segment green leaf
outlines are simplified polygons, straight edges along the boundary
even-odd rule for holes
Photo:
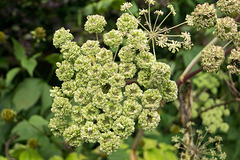
[[[58,155],[58,156],[62,156],[62,154],[61,147],[57,147],[55,143],[50,142],[48,137],[44,135],[40,136],[37,138],[41,147],[39,150],[39,152],[42,156],[44,159],[48,159],[53,156]],[[54,139],[53,141],[55,142]]]
[[[8,72],[6,75],[6,86],[8,87],[11,83],[12,81],[19,72],[21,69],[17,67],[18,68],[14,68],[9,71]]]
[[[6,157],[0,156],[0,160],[8,160]]]
[[[53,65],[56,65],[56,62],[60,62],[62,59],[62,55],[58,53],[53,53],[45,57],[45,60],[49,63]]]
[[[187,64],[191,64],[190,63],[194,58],[201,50],[201,49],[204,47],[200,46],[195,45],[192,49],[192,50],[181,51],[181,52],[183,56],[184,65],[187,66],[189,65]],[[197,63],[193,68],[192,70],[195,70],[199,68],[200,67]]]
[[[34,115],[30,117],[29,122],[33,125],[37,127],[41,127],[46,126],[48,125],[48,121],[46,120],[42,117],[37,115]]]
[[[14,147],[12,148],[14,149],[10,149],[9,153],[11,157],[16,158],[18,158],[21,153],[27,149],[26,145],[21,144],[19,143],[15,143]]]
[[[65,160],[60,156],[56,155],[52,157],[48,160]]]
[[[43,115],[46,110],[51,107],[52,101],[52,97],[50,95],[50,91],[48,91],[52,88],[46,83],[45,84],[44,82],[43,87],[41,98],[42,107],[41,108],[40,114]]]
[[[11,133],[13,134],[15,133],[19,135],[20,136],[16,139],[20,141],[23,140],[27,140],[31,138],[35,138],[42,134],[40,130],[39,130],[30,123],[28,121],[24,120],[19,123],[13,128]]]
[[[81,154],[79,155],[75,152],[70,153],[67,157],[66,160],[86,160],[89,159],[85,156]]]
[[[25,58],[25,54],[26,52],[22,45],[16,40],[13,38],[12,39],[14,50],[14,55],[16,59],[20,61],[24,58]]]
[[[13,102],[15,106],[16,111],[25,110],[29,109],[32,106],[37,102],[41,95],[42,89],[42,84],[43,84],[41,79],[33,78],[29,78],[27,79],[26,79],[17,86],[13,99]]]
[[[41,51],[40,53],[37,53],[32,56],[33,59],[35,59],[41,56],[42,55]]]
[[[138,16],[138,12],[139,10],[138,5],[133,1],[131,2],[133,6],[129,9],[134,15]]]
[[[20,160],[43,160],[43,159],[36,150],[35,150],[31,148],[30,148],[26,150],[20,154],[19,159]]]
[[[145,138],[143,138],[144,144],[143,149],[146,150],[156,148],[157,144],[158,144],[157,140],[153,139]]]
[[[34,70],[37,65],[37,61],[33,58],[24,58],[22,59],[21,60],[21,66],[26,69],[31,77],[33,76],[33,74]]]

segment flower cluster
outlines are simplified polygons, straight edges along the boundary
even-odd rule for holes
[[[194,10],[195,11],[190,14],[192,15],[187,15],[186,20],[188,24],[188,25],[196,27],[199,30],[209,28],[214,26],[217,18],[217,10],[215,8],[214,4],[209,5],[209,3],[206,3],[202,4],[198,4]]]
[[[217,11],[215,8],[214,4],[209,5],[208,3],[200,4],[195,8],[194,12],[191,13],[191,15],[187,15],[186,20],[189,26],[195,27],[199,30],[202,29],[206,29],[214,26],[214,30],[213,34],[218,38],[224,41],[228,41],[224,47],[216,46],[212,45],[206,47],[205,51],[201,52],[202,54],[202,64],[203,68],[209,72],[214,72],[218,71],[221,65],[225,58],[224,54],[224,50],[232,41],[238,49],[240,45],[240,32],[238,29],[238,24],[235,19],[230,17],[236,13],[240,13],[239,7],[240,7],[240,0],[218,0],[217,7],[228,16],[220,18],[217,17]],[[230,71],[230,73],[236,73],[238,72],[233,70],[238,70],[238,66],[239,64],[237,60],[229,60],[229,64],[228,68]]]
[[[217,72],[219,69],[225,58],[225,53],[222,47],[221,46],[217,46],[213,45],[211,46],[205,50],[202,51],[202,63],[201,63],[203,67],[203,69],[207,71],[208,72]]]
[[[229,125],[228,123],[224,121],[224,117],[226,117],[230,115],[230,110],[222,105],[218,105],[224,103],[224,101],[219,99],[215,99],[212,97],[215,97],[218,91],[218,89],[223,79],[220,73],[201,73],[198,75],[193,80],[193,84],[196,85],[199,90],[197,93],[196,97],[199,97],[194,99],[192,107],[192,118],[196,118],[199,114],[201,118],[203,125],[204,125],[209,128],[209,130],[213,133],[214,133],[218,130],[222,132],[227,132],[229,129]],[[204,93],[203,91],[204,88]]]
[[[99,15],[91,15],[87,16],[87,21],[84,26],[84,28],[87,32],[92,33],[102,33],[104,31],[104,27],[105,27],[107,23],[104,17]]]
[[[4,32],[0,31],[0,44],[6,41],[6,36]]]
[[[222,147],[221,143],[222,141],[222,137],[218,136],[212,137],[208,137],[208,139],[206,139],[207,134],[209,131],[206,127],[206,133],[202,133],[204,132],[202,130],[198,130],[194,131],[192,126],[195,125],[193,122],[188,122],[187,126],[189,130],[183,129],[181,129],[180,132],[183,136],[182,138],[178,136],[176,136],[172,137],[172,141],[175,142],[175,147],[182,150],[180,154],[181,158],[179,159],[184,160],[188,159],[199,160],[217,160],[215,159],[225,160],[227,156],[225,152],[222,151]]]
[[[160,120],[160,116],[157,109],[165,103],[177,99],[177,86],[175,82],[170,79],[170,66],[165,63],[157,62],[155,57],[150,50],[147,33],[138,27],[138,22],[136,18],[130,14],[124,13],[117,21],[117,30],[112,30],[104,34],[103,41],[110,49],[100,47],[100,42],[96,40],[87,40],[82,46],[78,46],[75,42],[72,42],[73,37],[69,30],[62,28],[55,32],[53,42],[56,48],[60,48],[63,55],[63,61],[56,64],[57,66],[56,74],[59,80],[63,82],[61,87],[53,87],[50,95],[54,98],[51,110],[55,116],[50,120],[49,127],[55,136],[62,136],[66,142],[73,146],[79,146],[85,142],[95,143],[96,142],[100,143],[100,150],[108,154],[110,154],[118,149],[121,139],[127,139],[135,130],[135,125],[136,121],[144,130],[152,130],[156,128]],[[84,28],[90,33],[102,33],[105,22],[99,22],[103,20],[99,15],[96,16],[89,16]],[[111,48],[119,48],[114,54]],[[127,3],[124,8],[126,9],[131,6]],[[119,62],[115,62],[117,54],[119,58]],[[125,38],[127,43],[122,43]],[[189,35],[183,36],[188,39]],[[99,24],[94,26],[90,24]]]
[[[148,43],[148,41],[152,43],[153,53],[155,56],[155,45],[162,47],[162,48],[167,47],[170,52],[174,53],[178,52],[180,48],[189,49],[191,49],[192,45],[191,38],[190,34],[188,32],[184,32],[179,35],[169,35],[169,32],[173,29],[185,23],[183,23],[169,28],[165,27],[162,27],[162,25],[165,21],[171,14],[174,16],[176,15],[176,12],[173,6],[174,5],[169,5],[166,7],[170,9],[170,11],[164,19],[158,24],[158,21],[160,17],[164,15],[164,12],[160,10],[157,10],[153,13],[156,14],[156,18],[153,26],[149,17],[151,17],[150,8],[151,6],[155,4],[155,0],[147,0],[146,3],[148,3],[148,9],[139,9],[139,13],[140,17],[136,18],[133,15],[130,9],[133,5],[129,2],[124,3],[121,7],[122,12],[123,11],[127,11],[131,14],[125,13],[118,19],[117,24],[118,29],[124,32],[124,33],[130,29],[133,31],[129,34],[128,38],[128,42],[134,46],[138,45],[138,49],[144,50],[148,50],[146,43]],[[141,18],[146,21],[143,25],[141,22]],[[144,30],[138,29],[137,30],[138,25],[142,27],[143,29]],[[176,40],[182,37],[182,41]]]
[[[237,33],[237,24],[236,24],[234,19],[229,17],[226,17],[222,18],[218,18],[216,22],[214,34],[218,35],[216,36],[223,40],[230,40],[234,38]]]
[[[30,33],[33,35],[33,38],[39,40],[37,41],[43,40],[47,40],[45,39],[46,37],[46,30],[42,27],[36,27],[38,28],[34,28],[36,29]]]
[[[240,48],[236,49],[238,50],[235,49],[231,50],[231,53],[228,59],[229,66],[228,64],[227,68],[230,72],[231,74],[236,73],[234,74],[240,75]]]
[[[218,0],[217,5],[217,6],[220,10],[222,12],[228,15],[232,15],[232,14],[236,13],[240,14],[240,9],[239,11],[240,5],[240,1],[238,0]]]
[[[1,113],[1,117],[3,121],[8,122],[12,122],[16,114],[16,112],[11,109],[3,109]]]

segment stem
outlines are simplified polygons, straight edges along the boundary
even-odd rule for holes
[[[163,31],[165,32],[173,29],[178,27],[187,23],[186,21],[184,22],[183,22],[179,24],[169,28]]]
[[[136,153],[137,148],[140,141],[144,133],[144,130],[142,129],[141,128],[138,132],[135,140],[131,150],[130,157],[131,160],[138,160]]]
[[[234,40],[232,40],[228,42],[224,45],[223,49],[224,49]]]
[[[19,135],[15,134],[7,140],[5,144],[5,154],[8,160],[9,159],[10,160],[11,159],[9,155],[9,147],[13,140],[14,141],[18,136]]]
[[[119,46],[118,46],[116,51],[114,57],[113,61],[115,61],[116,56],[119,49]]]
[[[211,45],[216,43],[218,39],[216,36],[212,41],[208,43],[208,45],[203,48],[198,54],[196,57],[195,55],[195,57],[187,67],[180,77],[179,78],[180,81],[184,81],[183,80],[187,74],[191,71],[195,64],[200,60],[201,56],[201,52],[204,50],[205,50],[211,46]]]
[[[137,22],[145,31],[149,32],[139,21],[137,18],[135,18]],[[130,14],[135,17],[129,9],[127,9]]]
[[[169,12],[168,14],[156,28],[155,31],[156,32],[164,22],[170,15],[172,12]]]
[[[213,109],[217,107],[219,107],[223,105],[225,106],[225,105],[235,102],[240,102],[240,98],[237,98],[230,100],[224,103],[220,103],[212,106],[203,110],[200,111],[200,114],[209,110]]]
[[[96,32],[96,39],[98,42],[98,34]]]

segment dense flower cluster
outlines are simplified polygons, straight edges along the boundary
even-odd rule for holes
[[[45,40],[46,36],[46,30],[42,27],[38,27],[36,28],[35,29],[35,30],[31,32],[33,36],[34,39],[41,40]]]
[[[216,36],[223,40],[230,40],[234,38],[237,33],[237,24],[236,24],[234,19],[229,17],[226,17],[222,18],[218,18],[216,22],[214,34],[218,35]]]
[[[240,48],[236,49],[238,50],[235,49],[231,50],[231,53],[228,59],[229,66],[228,64],[227,68],[230,72],[231,73],[233,74],[234,73],[238,75],[240,75]]]
[[[192,15],[187,15],[186,20],[188,24],[188,25],[196,27],[199,30],[209,28],[214,26],[217,18],[217,10],[215,8],[214,4],[209,5],[209,3],[206,3],[202,4],[198,4],[194,10],[195,11],[190,14]]]
[[[1,117],[3,121],[8,122],[12,122],[16,114],[16,112],[11,109],[3,109],[1,113]]]
[[[229,109],[224,107],[224,105],[220,105],[224,103],[224,101],[216,98],[217,99],[212,98],[218,93],[218,89],[223,79],[221,74],[219,73],[200,73],[200,74],[193,78],[193,84],[196,85],[199,90],[197,93],[196,97],[199,97],[194,99],[192,106],[192,118],[196,118],[198,115],[201,117],[203,125],[205,125],[213,134],[217,131],[226,132],[229,130],[229,125],[228,123],[224,121],[224,117],[226,117],[230,115],[230,111]],[[211,108],[212,107],[216,105],[219,105],[215,107]]]
[[[6,36],[4,32],[0,31],[0,44],[6,41]]]
[[[222,12],[228,15],[230,15],[236,13],[240,14],[240,1],[238,0],[218,0],[217,5],[217,6],[221,11]]]
[[[103,38],[103,42],[111,48],[119,48],[115,54],[109,49],[101,47],[99,41],[93,40],[86,41],[82,46],[78,46],[75,42],[72,42],[73,37],[69,30],[62,28],[55,32],[53,42],[56,48],[60,48],[63,55],[63,61],[56,64],[57,66],[56,74],[59,80],[63,82],[61,87],[53,87],[50,95],[54,98],[51,110],[55,116],[50,120],[49,127],[55,136],[63,136],[66,142],[73,146],[78,146],[85,142],[93,143],[100,142],[100,150],[108,154],[116,151],[120,144],[120,140],[128,138],[135,130],[135,123],[138,122],[139,126],[146,130],[152,130],[156,128],[160,120],[160,116],[157,110],[166,102],[174,101],[177,97],[177,86],[175,82],[170,80],[170,66],[165,63],[157,62],[155,56],[151,53],[146,32],[138,28],[136,18],[129,14],[125,13],[117,20],[117,29],[104,34]],[[105,22],[95,26],[89,24],[98,24],[102,18],[98,16],[90,16],[85,25],[85,29],[91,33],[100,33]],[[120,61],[114,62],[118,54]],[[126,44],[122,44],[123,38],[126,38]],[[128,8],[129,4],[125,4],[124,8]]]
[[[221,46],[217,46],[213,45],[211,46],[207,49],[203,51],[202,52],[202,63],[201,63],[203,67],[203,69],[207,71],[208,72],[217,72],[219,69],[225,58],[225,53],[222,47]]]
[[[240,13],[239,7],[240,7],[240,0],[218,0],[217,6],[221,11],[227,15],[227,16],[219,18],[217,16],[217,11],[215,8],[214,4],[209,5],[208,3],[200,4],[195,8],[194,12],[191,13],[191,15],[187,15],[186,20],[187,24],[190,26],[196,27],[198,30],[207,28],[214,27],[214,31],[213,34],[218,38],[224,41],[228,41],[224,47],[217,46],[211,45],[210,47],[206,47],[205,51],[201,52],[202,56],[202,63],[203,69],[209,72],[214,72],[218,71],[221,65],[225,58],[224,54],[224,50],[232,41],[238,50],[240,46],[240,32],[238,28],[238,24],[232,16],[236,13]],[[240,61],[230,58],[228,68],[232,74],[234,73],[238,74],[239,62]]]
[[[202,130],[198,130],[194,131],[192,126],[195,125],[193,122],[188,122],[187,125],[188,130],[184,129],[181,129],[180,132],[183,136],[182,137],[176,136],[172,137],[172,141],[176,143],[174,145],[177,149],[181,149],[180,158],[180,160],[192,159],[193,160],[217,160],[215,159],[225,160],[227,156],[225,152],[222,151],[222,146],[221,141],[222,143],[222,137],[218,136],[212,137],[206,137],[209,131],[206,127],[206,134],[205,132],[204,134]]]

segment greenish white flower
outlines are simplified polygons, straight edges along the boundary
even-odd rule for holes
[[[145,91],[142,96],[141,100],[142,104],[145,109],[153,110],[157,110],[159,108],[161,100],[162,100],[162,96],[160,94],[158,89],[149,89]]]
[[[99,53],[101,49],[100,46],[99,41],[91,40],[87,40],[82,46],[81,48],[82,52],[83,55],[90,56],[94,56],[98,53]]]
[[[87,32],[92,33],[102,33],[104,31],[104,27],[105,27],[107,23],[104,17],[100,15],[89,15],[88,17],[87,15],[87,20],[85,24],[84,23],[84,28]]]
[[[57,48],[61,48],[62,46],[63,45],[71,41],[72,41],[73,37],[74,38],[72,34],[68,32],[70,32],[69,28],[67,31],[66,29],[62,27],[61,29],[57,30],[54,34],[53,41],[53,45]]]
[[[128,99],[124,101],[123,110],[125,116],[130,118],[133,119],[137,118],[141,112],[142,111],[142,107],[136,100],[130,99]]]
[[[116,23],[118,30],[124,32],[122,33],[126,33],[130,31],[130,30],[137,29],[138,27],[138,20],[133,16],[127,13],[122,14],[117,20],[117,23]]]
[[[113,125],[112,129],[113,127],[114,134],[115,134],[120,137],[126,139],[133,133],[135,129],[134,127],[135,123],[134,120],[128,117],[121,115],[123,116],[121,116],[114,121]]]
[[[136,51],[133,47],[132,45],[127,45],[123,47],[119,50],[119,51],[118,55],[120,59],[121,62],[125,62],[125,63],[129,62],[133,62],[134,59],[136,55]]]
[[[100,112],[100,111],[99,109],[95,107],[93,103],[89,103],[81,109],[81,112],[84,118],[88,121],[92,121],[96,120]]]
[[[109,131],[105,133],[102,133],[99,140],[100,146],[100,150],[103,152],[107,153],[108,155],[112,153],[113,152],[114,152],[119,148],[120,144],[120,137],[114,134],[114,132]]]
[[[120,46],[121,43],[122,45],[123,39],[123,33],[121,31],[112,29],[110,32],[104,34],[103,36],[103,40],[106,45],[112,48],[116,48]]]
[[[158,124],[160,121],[160,116],[157,111],[147,110],[149,109],[144,109],[141,113],[138,118],[138,122],[141,128],[145,130],[150,130],[150,131],[154,129],[158,126]]]
[[[141,89],[136,83],[131,83],[133,84],[127,85],[125,86],[125,90],[124,95],[125,97],[126,95],[127,99],[133,99],[137,100],[141,98],[142,96],[143,91]]]
[[[72,146],[77,147],[79,147],[82,143],[81,129],[78,125],[72,124],[74,125],[71,125],[67,128],[65,129],[63,133],[63,137],[66,142]]]
[[[68,121],[65,119],[64,119],[62,115],[60,116],[56,116],[50,119],[48,126],[50,129],[50,130],[53,134],[53,135],[57,137],[62,136],[62,135],[64,131],[68,126]]]
[[[81,53],[81,49],[77,44],[76,42],[67,42],[69,43],[64,43],[66,44],[62,45],[61,53],[63,54],[63,58],[71,62],[74,62],[76,59]]]
[[[103,65],[112,61],[113,61],[113,56],[112,51],[108,50],[104,48],[101,48],[100,52],[96,54],[96,59],[97,63],[101,64],[102,65]]]
[[[150,68],[156,60],[153,54],[149,52],[140,52],[136,57],[135,59],[137,63],[137,66],[142,69],[142,68],[145,69]]]
[[[58,69],[56,69],[56,75],[60,81],[67,81],[71,79],[74,75],[73,65],[69,62],[65,60],[61,62],[62,63],[58,62],[56,63],[56,67],[57,65]]]
[[[87,121],[83,127],[81,129],[81,133],[82,139],[86,142],[95,143],[99,140],[100,136],[100,131],[98,130],[98,126],[91,121]]]
[[[119,68],[119,73],[123,75],[124,75],[125,79],[132,78],[133,78],[137,70],[136,67],[137,66],[133,63],[120,63]]]

